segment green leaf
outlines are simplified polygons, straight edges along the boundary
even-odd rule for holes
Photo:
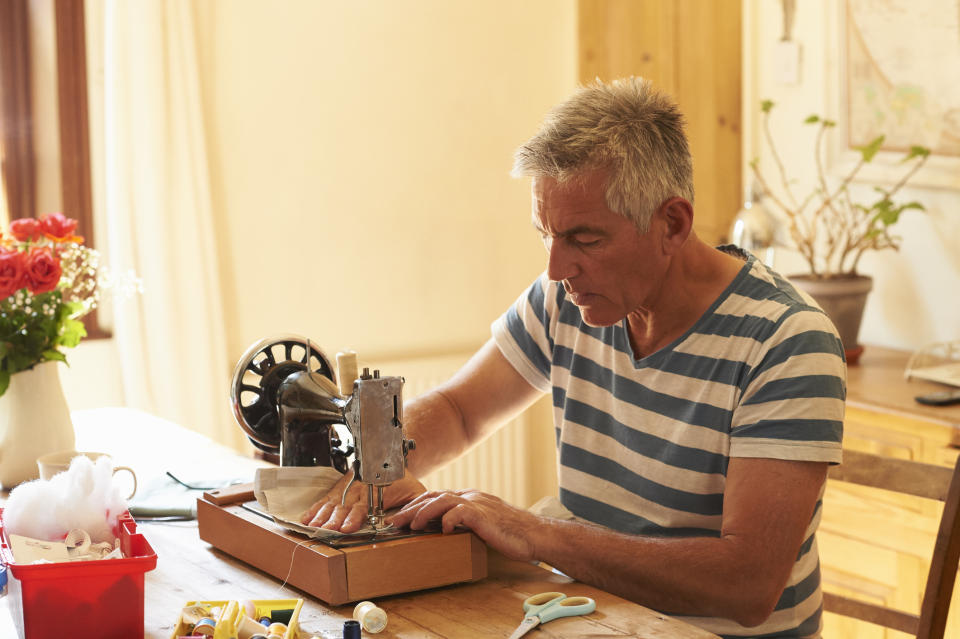
[[[0,370],[0,395],[3,395],[9,386],[11,374],[5,370]]]
[[[84,305],[80,302],[65,302],[63,306],[65,314],[68,317],[75,318],[84,311]]]
[[[881,135],[873,140],[865,146],[855,148],[860,151],[864,162],[871,162],[873,158],[879,150],[886,136]]]
[[[63,328],[61,333],[57,342],[61,345],[72,348],[78,345],[83,337],[87,334],[84,326],[81,321],[73,319],[66,319],[63,323]]]
[[[761,109],[763,113],[769,113],[772,109],[775,103],[771,100],[768,99],[761,101]]]
[[[914,201],[903,205],[900,208],[901,210],[914,209],[926,211],[925,207],[919,202]]]
[[[871,219],[875,222],[878,221],[886,227],[890,226],[898,222],[899,218],[903,211],[910,209],[926,210],[919,202],[912,202],[902,205],[897,205],[889,199],[884,198],[873,205],[872,209],[877,211],[876,215]]]
[[[836,122],[832,120],[827,119],[823,119],[822,122],[822,126],[826,128],[834,127],[836,126]]]
[[[43,354],[44,359],[49,361],[53,360],[68,363],[64,354],[58,351],[54,350],[45,350]]]
[[[813,114],[809,116],[804,120],[804,124],[811,124],[816,123],[820,121],[820,117],[815,114]]]
[[[928,148],[922,146],[916,145],[912,145],[907,155],[904,157],[903,162],[906,162],[916,157],[925,157],[929,156],[931,152]]]

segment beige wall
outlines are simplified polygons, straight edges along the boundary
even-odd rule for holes
[[[544,267],[544,251],[530,226],[528,184],[508,177],[513,148],[533,132],[547,108],[571,90],[575,82],[574,6],[572,1],[453,3],[442,0],[407,2],[286,2],[269,6],[254,0],[197,4],[197,25],[215,212],[222,232],[219,244],[230,357],[238,359],[250,342],[286,331],[308,336],[330,353],[349,346],[368,358],[474,348],[489,336],[489,324]]]
[[[904,201],[919,200],[927,206],[927,213],[907,212],[895,229],[903,239],[901,251],[876,252],[865,256],[858,270],[875,278],[874,290],[868,298],[860,342],[913,350],[933,341],[960,340],[960,226],[960,168],[954,168],[953,187],[912,188],[903,192]],[[769,175],[775,174],[768,152],[760,145],[757,108],[762,98],[776,101],[776,135],[788,172],[801,186],[814,183],[811,130],[800,123],[812,113],[838,118],[841,86],[839,24],[844,3],[837,0],[807,0],[797,3],[793,38],[802,46],[802,61],[799,85],[783,85],[776,79],[776,46],[782,32],[781,3],[761,0],[744,0],[744,83],[744,163],[760,156]],[[785,274],[802,272],[805,268],[796,254],[779,250],[775,266]],[[875,183],[868,181],[858,184],[854,192],[867,199]],[[943,183],[942,173],[930,179]],[[955,77],[960,69],[951,69]]]
[[[474,349],[489,336],[489,324],[543,268],[544,252],[530,225],[528,184],[508,177],[513,149],[533,132],[546,110],[576,84],[575,6],[573,1],[451,3],[443,0],[340,2],[293,0],[271,5],[251,0],[194,3],[214,209],[220,234],[218,246],[231,368],[252,341],[286,332],[306,335],[331,354],[349,346],[369,360]],[[116,370],[114,348],[84,343],[69,357],[75,364],[62,375],[73,406],[124,402],[118,386],[92,388],[88,370]],[[91,109],[96,112],[102,77],[95,47],[91,59]],[[101,4],[88,2],[88,37],[97,39]]]

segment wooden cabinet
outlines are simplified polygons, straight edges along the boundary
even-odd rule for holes
[[[824,589],[917,613],[920,606],[942,507],[940,503],[830,481],[825,494],[822,520],[818,536]],[[844,448],[953,467],[960,452],[956,446],[960,438],[960,407],[925,408],[914,401],[913,396],[934,390],[936,384],[904,380],[903,375],[909,353],[868,346],[859,365],[850,367],[848,373],[848,398],[844,430]],[[829,614],[824,617],[824,638],[898,639],[909,635]],[[955,590],[946,637],[960,637],[960,591]]]

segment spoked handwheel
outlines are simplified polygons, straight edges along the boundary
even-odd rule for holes
[[[281,438],[277,397],[279,386],[289,375],[297,371],[309,370],[325,376],[336,384],[335,373],[330,361],[322,351],[305,338],[293,335],[285,335],[259,341],[251,346],[241,358],[235,369],[231,386],[231,406],[236,420],[253,444],[262,451],[275,454],[279,451]]]

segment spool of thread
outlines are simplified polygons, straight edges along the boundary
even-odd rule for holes
[[[201,619],[208,618],[213,618],[214,616],[210,607],[201,605],[185,606],[181,612],[181,620],[183,624],[190,626],[195,626]]]
[[[336,359],[338,370],[338,382],[340,393],[345,397],[349,397],[353,391],[353,385],[358,376],[358,357],[355,351],[346,351],[337,353]]]
[[[193,633],[195,635],[213,636],[215,631],[216,622],[213,618],[203,618],[198,621],[194,628]]]
[[[387,616],[385,611],[369,601],[362,601],[355,606],[353,614],[354,619],[359,622],[363,629],[370,633],[378,633],[384,630],[387,624]]]
[[[271,623],[267,629],[267,635],[277,635],[281,637],[285,634],[287,630],[287,626],[282,623]]]
[[[270,612],[270,617],[273,622],[281,623],[289,625],[294,613],[294,609],[275,609]]]
[[[361,639],[361,627],[359,622],[355,620],[348,620],[344,622],[343,629],[343,639]]]
[[[264,626],[253,619],[244,615],[241,615],[237,627],[237,639],[254,639],[252,638],[259,635],[264,636]]]
[[[245,615],[252,620],[257,620],[256,611],[256,606],[254,602],[250,600],[244,600],[241,604],[244,610]]]

